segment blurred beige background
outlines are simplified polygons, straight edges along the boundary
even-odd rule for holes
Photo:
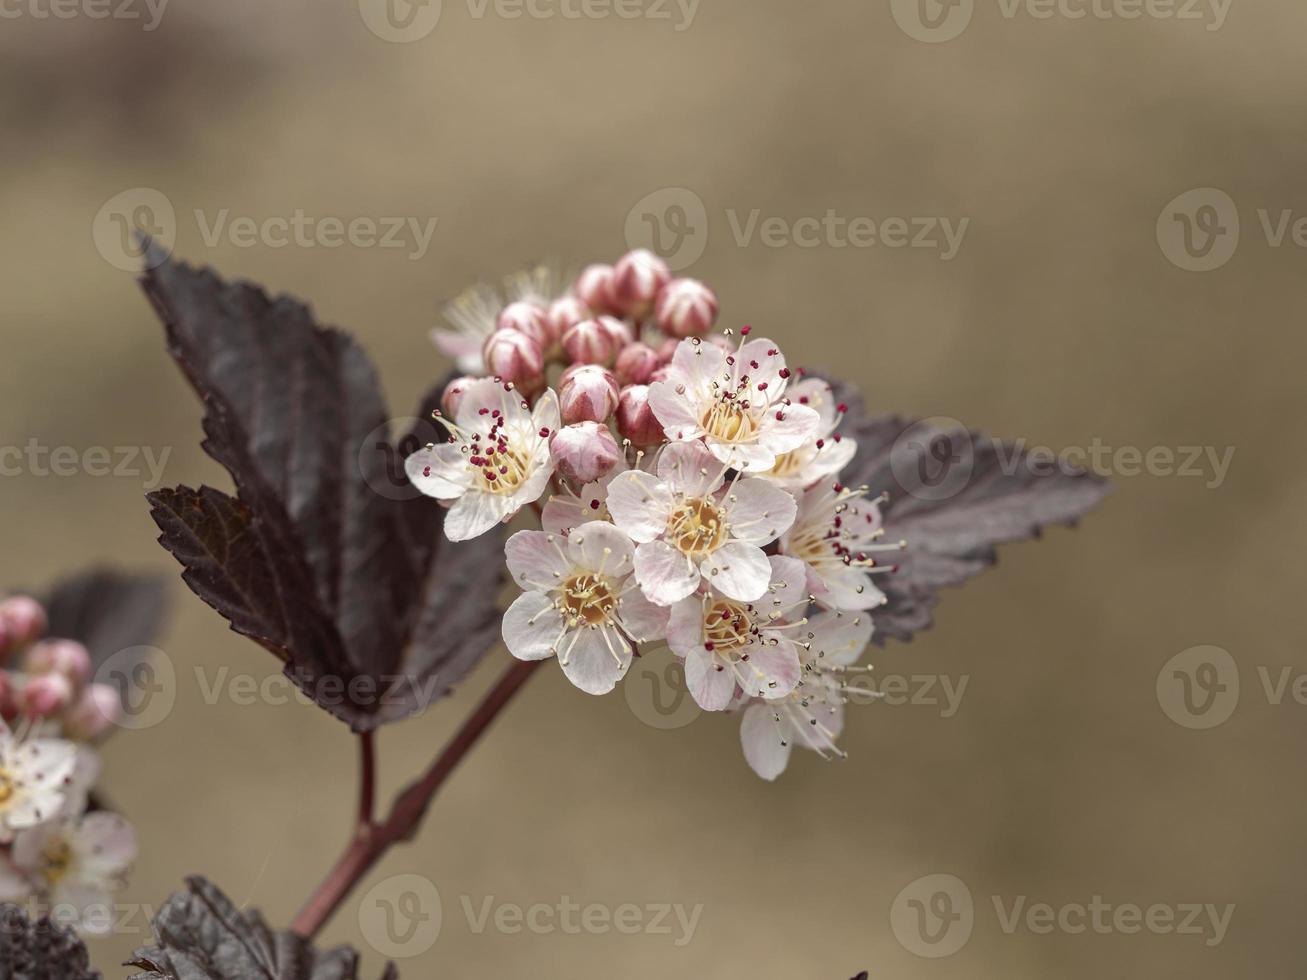
[[[170,449],[165,482],[227,482],[199,450],[199,413],[133,280],[96,249],[91,225],[104,204],[130,188],[153,188],[176,208],[178,254],[310,299],[323,319],[354,329],[379,362],[396,416],[446,367],[426,340],[441,300],[543,256],[573,267],[622,252],[630,210],[650,193],[682,187],[704,203],[687,247],[703,254],[688,270],[719,287],[726,323],[751,323],[784,344],[793,361],[841,368],[878,408],[947,416],[1049,447],[1235,447],[1225,478],[1117,474],[1118,492],[1078,530],[1005,550],[999,569],[944,599],[933,631],[875,654],[881,674],[968,678],[964,699],[950,718],[935,704],[873,705],[851,712],[843,764],[801,755],[774,786],[755,779],[739,756],[736,720],[714,716],[668,732],[643,723],[621,695],[591,700],[545,669],[447,787],[416,844],[392,853],[326,931],[365,950],[368,977],[382,967],[359,922],[362,892],[396,874],[419,873],[443,896],[439,941],[403,966],[404,977],[736,977],[841,980],[866,967],[876,979],[1291,976],[1303,966],[1303,705],[1267,697],[1258,671],[1305,670],[1301,436],[1305,252],[1288,232],[1276,248],[1257,212],[1307,214],[1301,54],[1307,7],[1234,0],[1220,23],[1204,0],[1196,19],[1144,16],[1037,17],[1011,0],[978,0],[958,37],[967,7],[924,9],[947,19],[932,36],[912,4],[705,0],[693,12],[642,0],[637,18],[520,16],[451,0],[431,33],[403,44],[381,39],[374,4],[173,0],[152,32],[140,20],[39,17],[49,0],[21,0],[0,20],[2,445]],[[193,667],[266,676],[276,666],[182,587],[141,499],[147,478],[21,474],[0,479],[6,582],[41,582],[97,559],[160,570],[174,578],[176,615],[161,644],[179,671],[177,708],[152,730],[120,733],[106,750],[105,789],[140,827],[144,851],[125,902],[155,905],[195,871],[284,925],[344,843],[354,796],[354,748],[344,728],[310,706],[206,704]],[[694,936],[476,933],[462,907],[502,903],[703,904]],[[206,244],[203,223],[227,215],[438,218],[429,250]],[[758,216],[970,219],[954,258],[929,248],[773,247],[732,230]],[[1227,933],[1213,946],[1201,935],[1004,931],[1013,904],[1235,905]],[[1230,651],[1243,682],[1237,708],[1222,726],[1198,731],[1167,718],[1155,691],[1160,670],[1179,652],[1208,643]],[[950,958],[924,959],[895,936],[890,909],[903,888],[933,873],[957,876],[975,901],[971,939]],[[1239,248],[1220,269],[1188,272],[1169,259],[1156,234],[1168,202],[1196,187],[1227,192],[1242,224]],[[457,696],[381,737],[387,792],[417,773],[507,656],[498,650]],[[1233,238],[1228,203],[1195,208],[1194,264],[1219,261]],[[126,933],[92,945],[106,976],[145,935]]]

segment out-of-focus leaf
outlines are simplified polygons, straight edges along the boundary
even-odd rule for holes
[[[90,968],[87,948],[71,930],[56,925],[47,918],[31,920],[19,906],[0,904],[0,978],[7,980],[102,980],[101,973]]]
[[[224,282],[207,269],[198,270],[151,253],[143,285],[166,328],[170,352],[204,403],[205,450],[233,476],[235,498],[212,489],[159,491],[149,495],[162,543],[183,564],[186,583],[240,631],[274,652],[307,695],[361,732],[414,713],[455,684],[496,639],[496,597],[503,565],[501,536],[489,535],[461,546],[438,541],[443,510],[408,486],[374,370],[364,352],[345,333],[317,325],[307,307],[287,297],[271,299],[255,285]],[[424,400],[419,417],[427,418],[438,392]]]
[[[127,965],[143,969],[130,980],[358,980],[359,958],[355,951],[345,946],[319,952],[308,941],[288,932],[272,932],[256,911],[246,914],[237,909],[222,892],[203,877],[188,877],[185,890],[170,897],[154,918],[155,945],[137,950]],[[381,980],[396,980],[398,975],[392,964],[387,966]]]
[[[849,486],[868,486],[870,496],[889,494],[882,509],[887,541],[906,540],[908,548],[890,560],[898,563],[897,572],[877,576],[877,583],[890,602],[873,613],[878,643],[890,637],[905,640],[930,625],[941,587],[958,585],[997,562],[997,544],[1035,538],[1049,525],[1073,525],[1107,495],[1111,486],[1102,477],[1050,461],[1032,459],[1025,447],[1007,443],[937,420],[906,420],[896,416],[864,417],[859,401],[844,386],[837,386],[837,395],[851,407],[841,431],[858,442],[858,453],[840,478]]]
[[[153,644],[160,633],[167,610],[166,588],[161,576],[131,574],[107,568],[96,568],[58,581],[43,601],[49,617],[48,636],[77,640],[88,648],[97,666],[113,655],[128,648]]]

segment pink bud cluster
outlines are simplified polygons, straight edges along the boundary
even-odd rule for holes
[[[7,665],[0,669],[0,715],[7,724],[21,719],[57,724],[63,737],[77,741],[93,741],[105,735],[118,720],[121,705],[117,691],[110,685],[93,682],[93,663],[87,648],[76,641],[44,637],[47,627],[47,615],[40,603],[27,596],[13,596],[0,601],[0,663]]]
[[[642,450],[665,441],[663,429],[649,406],[649,384],[661,380],[680,340],[707,335],[718,319],[718,300],[710,288],[694,279],[674,278],[666,262],[650,251],[642,249],[629,252],[612,265],[598,264],[587,266],[565,294],[551,299],[541,296],[515,299],[502,308],[481,347],[484,371],[530,399],[542,393],[549,384],[551,368],[562,368],[555,385],[564,429],[546,434],[555,466],[566,478],[582,483],[604,478],[623,457],[617,439]],[[442,399],[442,412],[449,418],[456,417],[464,394],[477,379],[466,375],[449,384]]]

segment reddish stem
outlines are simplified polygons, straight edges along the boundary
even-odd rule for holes
[[[367,735],[362,743],[363,775],[361,783],[360,818],[349,846],[291,924],[292,931],[305,938],[314,937],[371,868],[394,845],[411,839],[441,785],[541,662],[513,661],[436,759],[421,779],[399,794],[385,820],[378,824],[371,821],[371,796],[374,790],[375,764],[372,741]]]
[[[360,780],[359,803],[357,818],[357,827],[371,826],[374,820],[375,808],[376,758],[374,731],[361,733],[359,737],[360,759]]]

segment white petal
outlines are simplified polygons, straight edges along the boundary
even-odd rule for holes
[[[520,411],[521,396],[504,388],[503,384],[487,377],[471,383],[465,389],[456,414],[456,422],[459,428],[469,431],[487,432],[495,422],[494,412],[498,411],[504,418],[515,418]]]
[[[857,568],[836,563],[825,563],[818,569],[814,570],[819,584],[812,592],[823,605],[842,610],[869,610],[884,604],[885,596],[874,584],[870,574]]]
[[[703,623],[704,610],[702,601],[697,595],[674,604],[671,608],[666,631],[666,638],[669,646],[678,657],[687,658],[696,652],[703,650],[705,641]]]
[[[806,657],[809,661],[838,666],[846,666],[855,662],[861,655],[870,641],[873,630],[872,616],[866,612],[820,612],[810,618],[809,631],[813,634]]]
[[[478,491],[472,491],[459,498],[453,505],[444,520],[444,530],[449,540],[456,542],[470,540],[492,529],[514,510],[511,500],[505,496]]]
[[[555,654],[554,644],[563,633],[564,621],[563,616],[554,606],[548,596],[538,592],[527,592],[517,598],[505,613],[502,625],[503,637],[510,654],[521,660],[543,660]]]
[[[614,577],[627,577],[632,573],[634,548],[631,538],[613,524],[600,521],[591,521],[574,528],[568,539],[568,552],[576,567]]]
[[[797,503],[793,495],[782,488],[756,478],[746,478],[738,481],[727,496],[725,502],[731,536],[751,544],[761,546],[776,540],[792,526],[797,512]]]
[[[715,344],[687,339],[682,341],[675,349],[669,368],[669,376],[680,382],[698,388],[718,379],[725,369],[726,353]]]
[[[750,646],[748,661],[741,663],[739,671],[741,685],[747,694],[772,700],[787,697],[799,683],[801,671],[797,645],[789,640],[763,630],[768,641]],[[773,638],[779,641],[772,643]]]
[[[687,686],[696,703],[705,710],[714,711],[724,710],[730,705],[736,686],[733,672],[720,664],[715,656],[701,647],[691,652],[685,659],[685,673]]]
[[[771,556],[769,560],[771,567],[771,581],[768,587],[767,594],[758,604],[768,611],[778,611],[785,614],[795,611],[801,611],[808,601],[807,580],[807,569],[801,561],[783,556]]]
[[[109,878],[126,870],[136,858],[138,849],[136,833],[129,822],[117,814],[106,811],[96,811],[83,817],[74,834],[73,845],[78,855],[79,861],[88,876],[95,878]]]
[[[776,779],[785,769],[788,763],[791,750],[788,727],[783,720],[778,722],[775,708],[762,703],[754,703],[744,711],[741,726],[741,743],[746,760],[755,773],[769,781]]]
[[[601,695],[611,692],[628,671],[632,658],[631,647],[612,626],[605,629],[582,627],[575,632],[576,640],[572,640],[572,634],[560,647],[560,659],[565,675],[580,690],[593,695]]]
[[[659,457],[657,468],[658,477],[676,491],[689,498],[705,498],[722,486],[724,467],[707,449],[701,442],[673,443],[666,447]]]
[[[757,546],[738,541],[730,541],[701,560],[700,569],[705,580],[727,597],[741,601],[752,602],[763,597],[772,578],[772,568],[767,555]]]
[[[658,605],[671,605],[692,594],[701,582],[700,570],[681,553],[662,540],[640,544],[636,550],[634,563],[636,579],[647,598]]]
[[[554,389],[548,388],[539,398],[531,414],[532,425],[537,432],[547,427],[552,433],[561,427],[561,416],[558,399]]]
[[[650,602],[639,589],[633,589],[621,598],[619,612],[621,623],[632,640],[637,643],[645,643],[663,639],[666,635],[671,611],[670,607],[656,605]]]
[[[769,421],[758,433],[758,443],[773,454],[779,455],[798,448],[816,435],[820,422],[820,418],[815,410],[805,406],[794,404],[777,410],[782,416],[778,420],[774,414],[768,417]]]
[[[699,416],[688,397],[677,393],[672,382],[656,382],[649,386],[648,404],[671,442],[692,440],[698,437],[702,432]]]
[[[571,572],[572,564],[561,551],[562,539],[542,531],[521,531],[511,536],[505,544],[506,563],[511,575],[521,589],[548,592],[560,587]]]
[[[707,445],[710,452],[721,462],[741,471],[751,473],[763,473],[773,468],[776,462],[776,453],[758,443],[727,443],[714,438],[707,438]]]
[[[774,395],[781,382],[780,372],[786,367],[786,361],[775,343],[768,339],[761,338],[749,341],[742,345],[734,356],[735,361],[733,371],[736,378],[748,375],[751,384],[755,389],[759,383],[766,383],[769,387],[763,391],[764,395]],[[768,351],[777,351],[771,355]]]
[[[629,471],[616,477],[610,484],[606,503],[614,522],[636,542],[653,541],[666,530],[672,508],[672,498],[669,489],[653,475],[638,471]]]
[[[459,444],[442,443],[419,450],[405,459],[405,471],[410,483],[424,495],[442,500],[452,500],[462,496],[476,478]]]

